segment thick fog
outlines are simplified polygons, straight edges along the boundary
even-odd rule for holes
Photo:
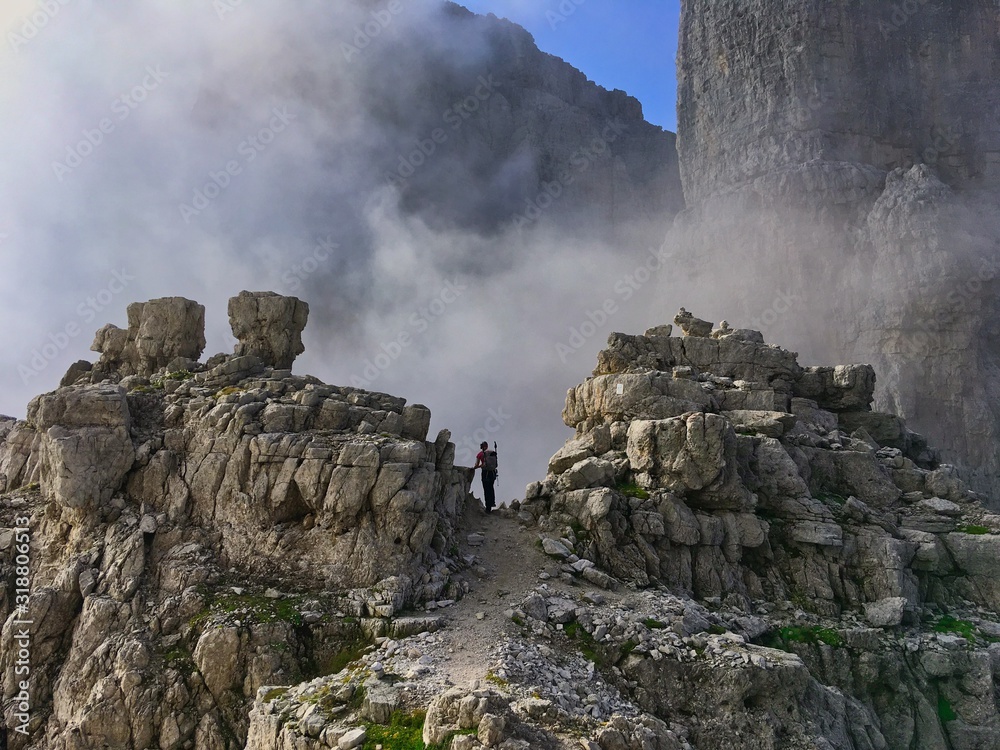
[[[501,458],[499,499],[520,497],[527,482],[543,478],[548,458],[570,434],[559,418],[566,390],[588,376],[610,331],[638,331],[669,320],[683,300],[669,294],[671,248],[662,245],[669,216],[651,216],[615,233],[571,209],[590,187],[566,184],[551,201],[528,192],[539,167],[532,153],[514,148],[502,157],[462,131],[472,118],[505,116],[495,86],[517,87],[490,77],[486,23],[456,25],[438,2],[336,3],[148,2],[124,5],[54,0],[48,3],[5,2],[0,21],[8,32],[0,64],[0,291],[4,324],[0,330],[0,412],[23,418],[29,398],[54,388],[72,361],[97,358],[89,349],[95,330],[109,321],[124,327],[128,302],[180,295],[206,304],[208,355],[233,349],[225,302],[244,289],[295,294],[312,306],[303,355],[294,368],[329,382],[391,393],[432,408],[432,431],[451,429],[461,462],[471,464],[478,440],[498,441]],[[572,154],[566,169],[583,173],[606,157],[598,148]]]

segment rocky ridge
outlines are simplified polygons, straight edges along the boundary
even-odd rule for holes
[[[732,675],[680,666],[684,658],[628,658],[620,668],[635,682],[639,706],[659,716],[696,715],[698,726],[691,737],[696,746],[784,747],[754,708],[784,699],[802,717],[791,724],[824,747],[983,747],[997,742],[995,619],[1000,603],[990,567],[1000,544],[999,521],[904,421],[894,415],[871,411],[876,378],[871,366],[800,367],[795,353],[765,343],[758,332],[711,326],[683,311],[675,321],[688,335],[674,338],[664,326],[637,337],[613,333],[591,379],[569,391],[563,418],[577,433],[552,459],[547,479],[528,488],[523,508],[549,534],[574,532],[565,547],[623,580],[683,593],[713,608],[723,630],[762,644],[783,645],[800,657],[789,678],[782,685],[802,679],[801,690],[783,697],[768,673],[769,656],[751,649],[744,663],[761,671],[758,687],[732,686]],[[714,695],[691,688],[692,684],[714,684]],[[980,681],[975,689],[966,680],[974,673]],[[756,692],[767,683],[770,699]]]
[[[1000,725],[995,694],[1000,657],[1000,617],[993,580],[1000,522],[916,434],[895,416],[870,410],[876,377],[870,366],[801,367],[795,354],[765,343],[760,332],[708,324],[683,311],[675,322],[690,335],[675,338],[667,325],[640,336],[613,334],[592,379],[569,391],[563,417],[578,433],[551,459],[549,476],[527,488],[525,500],[486,523],[485,532],[460,535],[461,591],[483,603],[458,614],[452,601],[428,602],[426,616],[409,618],[403,630],[381,630],[371,650],[339,672],[305,683],[261,686],[252,712],[248,749],[390,747],[402,738],[455,748],[503,747],[666,748],[981,748],[996,744]],[[453,662],[476,623],[499,615],[503,617],[472,681],[456,682]],[[495,534],[513,542],[506,557],[480,549]],[[538,577],[533,583],[508,580],[512,560]]]
[[[392,747],[401,743],[472,750],[483,747],[689,750],[693,748],[984,748],[1000,740],[1000,589],[996,588],[1000,521],[903,419],[871,410],[876,379],[871,366],[802,367],[794,353],[766,343],[758,331],[708,323],[682,310],[672,326],[659,326],[640,336],[613,333],[592,377],[568,392],[563,420],[577,432],[551,459],[548,477],[527,487],[524,500],[489,516],[469,500],[470,470],[455,467],[446,434],[426,442],[426,409],[387,396],[320,384],[249,354],[172,362],[151,375],[102,376],[99,367],[78,368],[77,381],[31,403],[31,422],[1,424],[0,458],[6,484],[0,511],[3,566],[13,567],[15,527],[30,516],[32,657],[30,741],[8,731],[8,746],[20,748],[192,748],[266,750]],[[7,726],[16,726],[12,656],[3,652]],[[288,301],[254,336],[286,328],[299,304]],[[5,640],[13,637],[16,598],[4,590]]]
[[[454,523],[465,502],[472,472],[454,467],[454,447],[445,431],[428,442],[429,409],[383,394],[332,386],[290,371],[309,308],[298,299],[243,292],[230,306],[238,353],[197,361],[204,343],[201,306],[176,297],[129,307],[129,330],[101,329],[93,347],[103,355],[97,365],[77,364],[66,377],[73,382],[33,400],[24,422],[4,421],[0,446],[4,576],[14,572],[13,528],[25,525],[30,536],[30,600],[16,611],[13,590],[2,590],[3,642],[10,644],[16,619],[32,620],[29,738],[8,730],[4,740],[12,747],[243,747],[248,724],[245,705],[265,678],[302,679],[363,640],[372,623],[448,591]],[[2,658],[6,727],[16,727],[14,653],[5,648]]]

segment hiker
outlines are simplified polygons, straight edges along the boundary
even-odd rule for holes
[[[489,450],[488,442],[482,442],[480,446],[481,450],[477,456],[476,463],[473,469],[482,469],[481,478],[483,487],[486,512],[491,513],[495,505],[494,485],[498,474],[498,465],[497,454],[496,450]]]

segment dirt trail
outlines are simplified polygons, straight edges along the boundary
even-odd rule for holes
[[[474,680],[486,677],[490,664],[490,652],[506,629],[517,629],[504,613],[518,605],[528,592],[538,585],[540,571],[554,563],[537,546],[537,531],[523,528],[512,511],[497,511],[488,515],[477,508],[467,511],[461,537],[461,551],[463,555],[474,554],[479,560],[463,575],[470,585],[470,593],[457,603],[442,612],[448,619],[447,628],[441,633],[449,649],[449,655],[440,668],[455,685],[465,685]],[[467,536],[478,531],[486,538],[480,547],[466,545]]]

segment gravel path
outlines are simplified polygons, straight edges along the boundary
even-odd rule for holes
[[[445,612],[448,619],[448,626],[441,634],[449,649],[449,659],[441,665],[441,669],[455,685],[464,685],[487,676],[493,652],[505,632],[514,632],[517,628],[505,615],[506,611],[515,607],[539,582],[538,573],[552,562],[536,547],[537,533],[523,528],[512,511],[502,510],[487,514],[477,508],[467,512],[461,554],[477,556],[477,563],[465,574],[470,586],[470,593]],[[468,536],[477,532],[485,537],[481,546],[470,546],[464,542]]]

